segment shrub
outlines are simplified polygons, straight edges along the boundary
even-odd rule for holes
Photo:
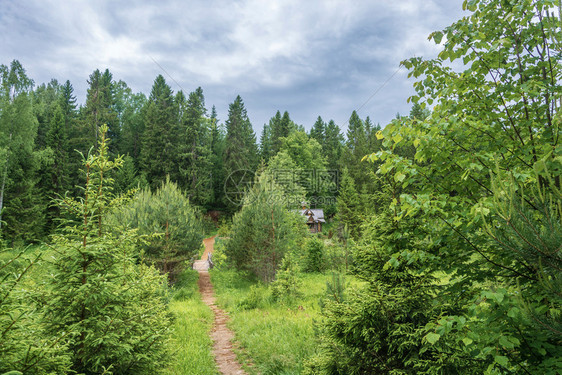
[[[238,303],[238,307],[242,310],[247,310],[256,308],[261,304],[264,299],[264,289],[257,285],[251,285],[249,292],[244,299],[243,299]]]
[[[277,273],[275,281],[271,283],[272,296],[274,301],[277,301],[288,298],[297,298],[301,296],[300,288],[302,283],[297,274],[297,269],[296,264],[290,255],[284,258],[281,267]]]
[[[313,236],[308,242],[306,249],[306,255],[304,271],[307,272],[320,272],[324,270],[325,266],[325,247],[323,241]]]
[[[176,183],[172,182],[168,178],[154,194],[149,188],[138,192],[135,196],[125,207],[121,207],[112,213],[112,222],[122,227],[137,228],[140,235],[152,235],[143,246],[144,253],[148,261],[154,263],[164,273],[170,273],[170,279],[174,280],[181,271],[186,261],[197,255],[203,236],[203,228],[199,216],[191,205],[188,198],[181,192]]]

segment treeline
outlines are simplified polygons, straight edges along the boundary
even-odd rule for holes
[[[181,91],[175,93],[160,74],[155,80],[150,94],[133,93],[125,82],[115,80],[109,70],[95,70],[88,78],[87,98],[83,105],[78,105],[71,82],[61,84],[55,80],[36,86],[18,61],[0,67],[0,234],[11,243],[28,243],[45,239],[56,227],[61,211],[51,204],[52,199],[68,193],[75,197],[82,182],[80,153],[85,154],[98,143],[100,128],[104,123],[108,126],[109,158],[124,155],[123,167],[112,173],[116,195],[138,187],[156,189],[169,177],[201,211],[218,210],[231,214],[241,207],[225,194],[225,181],[230,174],[239,170],[255,171],[268,164],[273,157],[281,153],[292,160],[302,170],[331,170],[337,178],[346,167],[359,193],[376,190],[372,179],[373,167],[359,162],[364,155],[378,150],[380,143],[374,135],[381,129],[367,117],[364,121],[354,111],[350,118],[345,139],[339,126],[332,121],[325,122],[320,116],[307,134],[302,126],[294,123],[287,112],[277,112],[264,127],[258,142],[242,99],[239,95],[229,106],[228,117],[223,124],[217,117],[215,106],[207,110],[203,91],[200,87],[188,94]],[[323,201],[329,214],[335,214],[334,199]],[[308,198],[316,198],[319,192],[309,189]],[[329,197],[335,198],[337,191],[332,189]],[[293,168],[293,164],[285,164],[278,167]]]

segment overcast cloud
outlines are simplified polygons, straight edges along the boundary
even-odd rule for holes
[[[293,120],[309,129],[319,114],[326,120],[333,119],[343,128],[352,111],[360,107],[398,68],[401,60],[414,56],[435,57],[439,48],[427,40],[429,33],[447,26],[462,16],[461,0],[283,1],[246,0],[170,1],[24,1],[0,0],[0,63],[7,64],[17,58],[37,84],[56,78],[60,82],[70,79],[80,104],[85,102],[88,76],[96,69],[110,69],[115,80],[123,80],[136,92],[149,93],[155,77],[162,73],[174,91],[192,91],[200,85],[204,90],[207,107],[216,106],[221,122],[226,119],[229,104],[239,93],[244,100],[258,137],[263,125],[277,110],[289,112]],[[414,92],[403,68],[358,112],[362,118],[367,116],[384,126],[398,113],[408,114],[410,106],[405,100]]]

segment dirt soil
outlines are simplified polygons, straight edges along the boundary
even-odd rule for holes
[[[227,328],[228,317],[227,313],[218,307],[215,303],[215,298],[212,284],[209,276],[207,258],[208,254],[213,252],[214,246],[215,236],[203,240],[205,247],[205,251],[201,260],[195,262],[194,267],[199,273],[198,286],[204,303],[208,305],[212,310],[214,314],[214,322],[211,334],[211,338],[213,342],[213,354],[220,373],[226,375],[244,375],[246,374],[242,369],[232,349],[233,347],[232,342],[234,339],[234,334],[231,330]]]

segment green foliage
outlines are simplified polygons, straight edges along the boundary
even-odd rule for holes
[[[168,307],[170,311],[175,317],[172,329],[172,353],[166,374],[174,375],[199,374],[217,374],[216,364],[212,354],[212,341],[209,335],[213,325],[214,317],[212,311],[201,299],[197,284],[199,276],[197,271],[190,269],[181,273],[173,287],[173,298]]]
[[[46,202],[38,192],[36,173],[41,168],[41,155],[34,152],[34,144],[37,133],[38,124],[33,112],[31,90],[33,83],[26,75],[25,71],[19,62],[15,60],[9,66],[0,65],[0,153],[4,156],[0,162],[0,225],[4,238],[8,238],[12,241],[35,241],[42,237],[45,220]]]
[[[298,277],[298,267],[291,254],[287,254],[283,260],[281,266],[276,275],[275,279],[271,284],[272,296],[274,301],[287,300],[285,299],[297,298],[303,294],[300,292],[301,284],[300,280]]]
[[[337,198],[337,220],[339,224],[339,229],[342,234],[345,229],[354,239],[359,238],[360,232],[360,225],[364,217],[360,204],[360,199],[353,180],[345,167],[343,171],[339,190],[339,194]]]
[[[284,193],[266,173],[262,173],[256,180],[254,185],[244,198],[244,206],[234,217],[230,237],[226,242],[225,253],[229,260],[237,269],[251,272],[266,282],[273,281],[278,267],[286,253],[297,246],[299,240],[303,234],[305,227],[300,217],[296,214],[288,211],[284,203],[278,197]]]
[[[101,126],[105,124],[108,128],[108,138],[115,142],[110,146],[110,151],[114,153],[119,150],[113,149],[119,144],[120,136],[120,129],[116,112],[114,108],[114,91],[113,76],[107,68],[103,73],[97,68],[89,77],[86,104],[84,108],[84,122],[87,133],[85,145],[95,144],[99,142]]]
[[[181,116],[179,134],[180,138],[179,147],[177,153],[179,169],[179,180],[180,184],[185,190],[187,195],[194,204],[202,206],[211,202],[213,198],[211,169],[212,165],[212,151],[208,119],[205,118],[206,111],[203,90],[199,87],[194,92],[190,93],[186,101],[177,99],[176,102],[179,108]]]
[[[345,288],[346,290],[345,280],[344,276],[336,272],[332,272],[332,281],[326,281],[326,299],[341,303],[345,300]]]
[[[310,368],[319,373],[333,374],[356,373],[435,373],[460,374],[479,373],[475,367],[464,359],[450,358],[440,353],[424,340],[426,325],[431,322],[434,316],[446,311],[457,311],[458,307],[446,299],[435,298],[439,295],[439,286],[432,275],[433,255],[437,249],[429,243],[417,240],[419,230],[414,222],[405,220],[393,225],[392,215],[382,216],[364,228],[364,239],[355,252],[357,274],[368,282],[367,288],[351,293],[344,299],[340,296],[341,282],[336,279],[330,289],[331,298],[326,299],[323,312],[324,318],[320,332],[322,351],[311,361]]]
[[[325,260],[325,249],[324,242],[320,239],[316,237],[312,237],[308,242],[306,246],[306,255],[304,269],[305,272],[320,272],[324,270],[326,261]]]
[[[251,285],[248,293],[238,304],[238,308],[242,310],[253,309],[257,308],[261,304],[265,297],[265,292],[263,287],[259,285]]]
[[[47,333],[34,304],[30,304],[31,293],[27,292],[23,286],[27,279],[29,271],[37,264],[43,253],[34,253],[28,249],[15,250],[3,248],[0,242],[0,372],[3,373],[10,370],[20,370],[27,374],[65,373],[69,370],[70,359],[63,341],[65,335],[62,331],[51,334]]]
[[[314,337],[314,321],[319,319],[318,299],[325,294],[325,283],[329,276],[317,273],[313,274],[297,274],[300,295],[274,301],[267,292],[267,287],[253,279],[233,270],[212,271],[211,276],[217,297],[217,303],[228,311],[230,319],[230,327],[235,331],[236,341],[240,343],[240,347],[237,351],[237,358],[249,358],[252,364],[245,369],[250,374],[287,374],[296,375],[301,373],[307,359],[317,351],[317,343]],[[257,294],[261,300],[255,309],[240,309],[240,303],[253,293]]]
[[[128,204],[112,212],[112,219],[119,227],[128,227],[137,230],[140,235],[152,236],[142,247],[144,251],[143,255],[148,262],[154,262],[162,272],[169,272],[172,280],[182,269],[186,261],[197,255],[203,238],[203,230],[200,218],[190,203],[189,199],[185,196],[175,183],[168,180],[161,184],[160,188],[153,193],[150,189],[145,189],[137,193]]]
[[[325,337],[328,360],[322,361],[325,372],[366,371],[433,373],[555,373],[560,371],[559,291],[560,265],[556,255],[560,240],[557,190],[560,185],[559,111],[561,64],[554,56],[560,53],[559,15],[549,1],[515,3],[477,0],[463,3],[473,13],[442,31],[429,36],[438,43],[447,37],[438,59],[427,61],[417,58],[402,62],[419,81],[414,84],[417,94],[410,99],[421,106],[434,105],[432,113],[397,118],[379,133],[384,148],[366,158],[379,164],[378,170],[388,210],[365,222],[361,251],[355,253],[355,271],[369,281],[369,288],[362,296],[328,308]],[[457,73],[443,62],[462,58],[464,71]],[[352,356],[354,349],[359,353],[373,352],[378,355],[370,357]],[[338,361],[342,351],[355,362]]]
[[[148,102],[144,108],[144,131],[142,139],[142,144],[140,156],[141,166],[152,189],[157,189],[169,175],[173,181],[178,179],[177,171],[178,171],[175,159],[177,157],[179,134],[179,129],[177,126],[177,107],[174,103],[174,99],[172,91],[162,75],[158,75],[154,82]]]
[[[163,368],[168,356],[167,346],[170,322],[164,302],[165,281],[154,268],[137,263],[134,256],[139,237],[136,231],[123,229],[114,235],[105,220],[108,213],[122,204],[122,200],[112,198],[111,192],[112,180],[106,177],[110,170],[121,165],[122,160],[108,161],[105,134],[108,129],[104,126],[101,130],[98,152],[84,157],[84,170],[86,181],[83,191],[83,197],[79,200],[65,196],[59,203],[63,211],[75,217],[75,221],[68,221],[61,234],[53,236],[53,270],[48,278],[46,288],[41,294],[43,321],[48,332],[54,335],[64,333],[64,341],[72,358],[72,370],[89,374],[108,373],[121,374],[132,373],[156,373]]]

